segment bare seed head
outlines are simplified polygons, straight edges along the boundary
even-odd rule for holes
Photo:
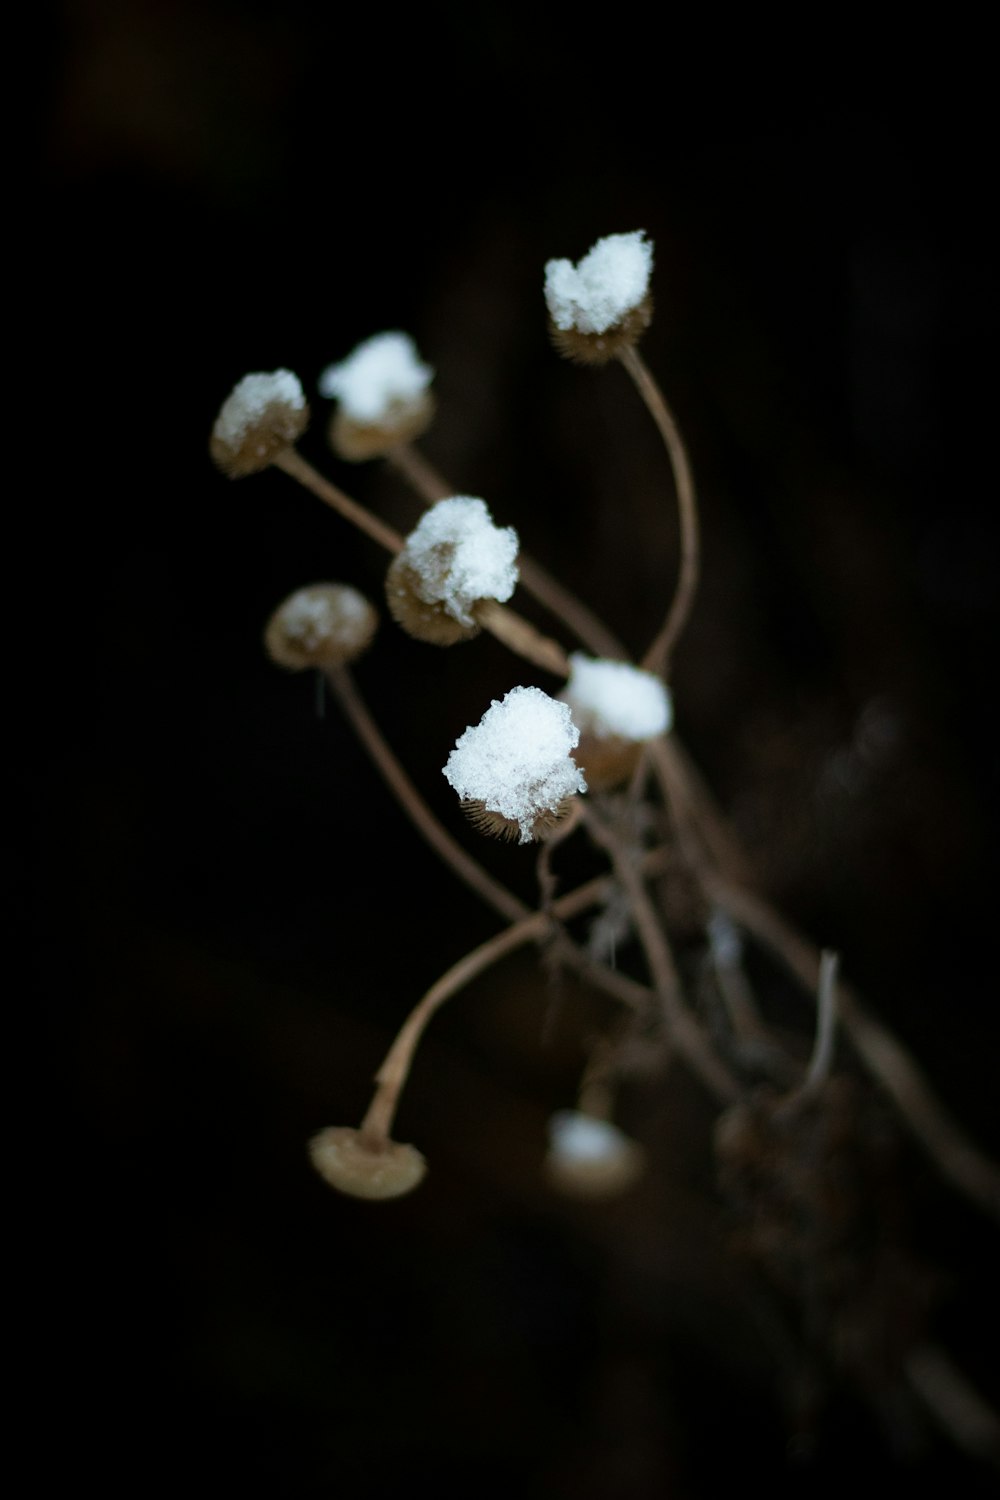
[[[511,842],[516,840],[520,842],[533,841],[543,842],[551,836],[572,810],[574,803],[574,796],[565,796],[554,807],[540,809],[528,825],[528,840],[524,838],[521,824],[515,819],[487,807],[482,799],[463,799],[460,804],[463,811],[477,830],[487,835]]]
[[[374,1142],[359,1131],[349,1127],[329,1127],[318,1133],[309,1143],[309,1154],[314,1167],[329,1185],[348,1195],[371,1200],[400,1197],[410,1192],[421,1182],[426,1173],[426,1160],[413,1146],[389,1140]]]
[[[264,633],[264,643],[268,655],[276,664],[293,671],[343,664],[356,658],[370,645],[378,625],[378,614],[374,606],[357,590],[345,584],[322,583],[304,587],[291,594],[271,616]]]
[[[309,409],[299,380],[291,371],[280,369],[275,372],[248,374],[236,386],[221,408],[211,434],[210,451],[213,460],[221,470],[232,478],[243,477],[266,469],[278,454],[295,443],[306,429],[309,419]]]

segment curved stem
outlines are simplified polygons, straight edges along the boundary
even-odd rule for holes
[[[376,1075],[377,1088],[360,1130],[372,1143],[388,1138],[400,1096],[408,1075],[417,1046],[429,1022],[439,1007],[476,977],[508,954],[543,935],[554,919],[567,920],[600,900],[606,891],[607,880],[598,878],[553,902],[550,912],[535,913],[517,922],[467,954],[449,969],[425,994],[403,1024]]]
[[[680,523],[680,567],[676,592],[663,626],[644,656],[641,666],[666,678],[669,672],[671,653],[688,619],[697,588],[700,563],[699,526],[695,487],[687,452],[677,424],[656,381],[634,346],[627,346],[618,356],[631,377],[656,424],[666,447],[674,476]]]

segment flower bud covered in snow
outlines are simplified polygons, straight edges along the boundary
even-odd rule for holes
[[[331,1186],[349,1195],[367,1199],[384,1199],[402,1196],[417,1186],[426,1174],[426,1160],[415,1147],[390,1140],[373,1142],[358,1130],[347,1127],[329,1127],[313,1137],[308,1146],[312,1165]]]
[[[559,698],[568,705],[581,736],[576,758],[585,771],[591,790],[606,790],[627,780],[637,765],[643,743],[669,730],[672,722],[671,695],[659,676],[619,661],[591,658],[580,652],[570,656],[571,675]]]
[[[401,332],[384,332],[363,342],[342,362],[328,366],[319,379],[320,394],[338,401],[329,429],[330,444],[342,459],[361,461],[383,455],[397,445],[414,440],[424,432],[432,420],[435,404],[428,388],[434,372],[421,361],[411,337]]]
[[[545,1160],[545,1173],[552,1185],[569,1196],[594,1199],[614,1196],[631,1188],[642,1174],[645,1162],[643,1149],[611,1122],[577,1111],[559,1111],[551,1117],[549,1124],[550,1147]]]
[[[545,272],[545,294],[553,340],[561,353],[579,362],[601,364],[618,355],[625,347],[635,344],[651,320],[652,304],[649,288],[653,246],[640,231],[602,237],[576,266],[567,259],[549,260]]]
[[[586,790],[586,781],[570,754],[580,739],[567,707],[535,687],[517,687],[500,701],[494,700],[477,727],[470,727],[460,736],[442,772],[461,798],[465,809],[482,830],[523,843],[545,837],[568,811],[574,794]]]
[[[350,662],[369,646],[377,628],[378,613],[372,604],[356,589],[344,584],[314,584],[297,590],[284,601],[270,618],[264,634],[265,649],[272,660],[291,671],[325,667]]]
[[[264,470],[279,452],[295,443],[308,426],[309,409],[299,380],[290,370],[280,369],[269,373],[256,373],[245,376],[236,386],[221,408],[211,435],[210,450],[214,463],[233,479]]]
[[[426,512],[387,571],[386,587],[387,605],[397,622],[415,638],[444,646],[476,635],[480,628],[474,616],[475,604],[486,599],[504,601],[511,597],[517,582],[518,535],[514,529],[496,527],[483,500],[458,495],[439,501]]]

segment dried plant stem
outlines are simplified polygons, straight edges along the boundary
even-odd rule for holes
[[[680,520],[680,567],[676,591],[662,628],[648,649],[642,662],[643,667],[664,677],[668,675],[672,652],[690,614],[698,584],[700,561],[700,543],[696,494],[688,455],[676,421],[656,381],[634,346],[626,346],[618,356],[637,388],[663,439],[673,471]]]
[[[524,590],[559,620],[595,655],[628,661],[630,654],[599,617],[531,557],[521,551],[518,558],[519,581]],[[403,444],[394,449],[387,455],[388,459],[406,479],[428,506],[456,492],[413,444]]]
[[[474,607],[473,613],[477,622],[513,651],[538,666],[562,678],[569,677],[570,665],[566,653],[558,643],[542,634],[515,612],[496,600],[480,600]]]
[[[935,1345],[923,1345],[912,1352],[906,1361],[905,1374],[911,1386],[944,1429],[960,1447],[977,1458],[1000,1468],[1000,1419],[945,1352]]]
[[[395,554],[400,552],[404,544],[402,536],[324,477],[293,448],[289,447],[280,452],[271,462],[286,473],[387,550]]]
[[[1000,1168],[972,1143],[936,1097],[924,1075],[908,1051],[886,1028],[869,1016],[855,992],[842,980],[838,980],[836,990],[839,1019],[863,1062],[893,1100],[901,1116],[947,1179],[996,1219],[1000,1220]],[[815,993],[819,981],[820,953],[761,898],[709,875],[706,885],[713,900],[750,934],[781,959],[808,992]]]
[[[429,1021],[441,1005],[499,960],[523,946],[544,936],[553,921],[567,920],[600,901],[607,890],[607,880],[599,877],[553,902],[550,912],[533,913],[482,944],[457,962],[427,991],[402,1026],[376,1075],[376,1092],[359,1129],[372,1145],[381,1142],[389,1137],[399,1098],[409,1073],[417,1046]]]
[[[639,869],[630,852],[604,821],[589,807],[586,812],[586,822],[593,839],[610,857],[618,880],[628,895],[633,922],[647,959],[657,995],[662,1007],[670,1039],[680,1053],[717,1099],[728,1103],[738,1097],[739,1087],[734,1077],[714,1053],[709,1040],[682,1000],[682,988],[671,951]]]
[[[808,1094],[817,1091],[829,1075],[833,1059],[837,1012],[839,955],[829,950],[821,952],[817,988],[817,1025],[813,1052],[802,1087],[802,1094]]]

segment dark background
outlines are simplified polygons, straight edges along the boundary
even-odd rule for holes
[[[43,1399],[68,1408],[66,1440],[45,1457],[120,1494],[173,1488],[368,1497],[427,1479],[440,1494],[702,1496],[751,1472],[773,1491],[842,1489],[845,1476],[985,1488],[986,1479],[929,1429],[923,1446],[903,1451],[853,1393],[837,1390],[810,1431],[791,1429],[711,1185],[708,1103],[680,1072],[625,1095],[622,1113],[654,1157],[649,1181],[628,1201],[586,1210],[554,1199],[538,1173],[547,1114],[572,1103],[593,1002],[568,990],[556,1012],[531,960],[511,961],[440,1017],[421,1052],[398,1126],[432,1166],[421,1192],[396,1204],[364,1205],[331,1194],[309,1170],[303,1143],[321,1125],[359,1120],[376,1065],[405,1011],[449,962],[496,930],[495,920],[427,856],[331,707],[319,718],[312,684],[271,668],[258,644],[266,615],[294,586],[331,576],[380,592],[378,551],[276,472],[231,484],[211,469],[205,445],[219,404],[244,373],[289,365],[306,383],[373,331],[405,327],[436,369],[440,414],[425,451],[641,650],[660,620],[676,561],[663,457],[622,372],[571,369],[548,347],[540,282],[549,256],[579,257],[600,234],[643,227],[655,242],[655,320],[643,346],[687,432],[703,504],[705,580],[673,681],[679,729],[750,848],[765,887],[843,966],[920,1058],[969,1130],[997,1152],[993,848],[993,375],[998,316],[988,180],[993,114],[976,36],[733,32],[727,19],[664,17],[665,30],[487,5],[362,16],[313,5],[88,2],[59,8],[46,45],[24,311],[38,330],[28,367],[40,395],[23,576],[32,698],[28,939],[54,1058],[40,1132],[60,1168],[37,1243],[46,1282]],[[439,770],[457,734],[525,673],[490,640],[438,654],[386,627],[357,675],[388,736],[443,819],[465,837]],[[931,1330],[997,1401],[995,1237],[914,1152],[903,1151],[914,1244],[935,1275]],[[303,451],[405,530],[413,505],[387,474],[326,457],[320,403]],[[534,862],[520,850],[476,850],[530,900]]]

